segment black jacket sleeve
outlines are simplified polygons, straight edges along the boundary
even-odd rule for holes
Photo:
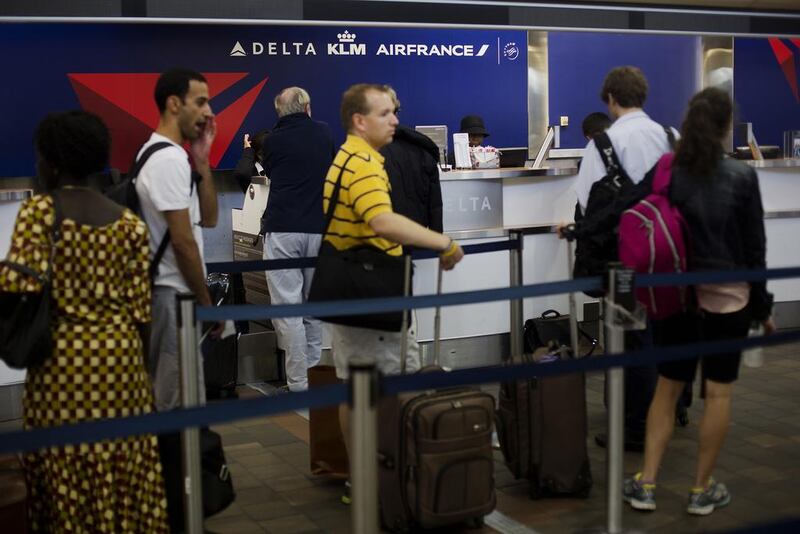
[[[246,192],[251,182],[251,177],[258,174],[255,169],[255,156],[253,148],[252,147],[244,149],[235,169],[234,175],[238,182],[242,191]]]
[[[750,174],[749,180],[750,188],[749,194],[746,195],[741,215],[741,232],[743,243],[744,258],[747,269],[766,269],[766,240],[763,208],[758,179],[754,170],[749,168]],[[748,304],[753,320],[760,321],[766,320],[771,314],[772,309],[773,295],[766,290],[766,281],[751,282],[750,300]]]
[[[429,188],[427,205],[428,213],[427,219],[429,223],[429,228],[439,233],[443,233],[443,204],[439,174],[438,163],[430,156],[425,159],[425,167],[423,172],[427,175],[427,183]]]

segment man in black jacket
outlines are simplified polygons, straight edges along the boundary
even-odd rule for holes
[[[442,215],[442,198],[439,177],[439,149],[430,138],[406,126],[398,125],[392,142],[381,149],[380,153],[385,157],[384,165],[390,180],[393,210],[436,232],[443,232]]]
[[[264,259],[277,259],[316,256],[325,230],[322,203],[323,183],[336,151],[329,125],[312,119],[309,93],[299,87],[291,87],[281,91],[276,97],[274,103],[279,118],[263,149],[264,155],[263,168],[270,181],[270,189],[266,209],[262,217],[261,231],[264,237]],[[312,317],[291,317],[272,320],[278,339],[278,344],[286,352],[285,365],[288,390],[301,391],[307,389],[307,369],[319,363],[321,351],[321,323]],[[286,269],[266,272],[271,302],[275,304],[299,304],[307,297],[314,269]]]

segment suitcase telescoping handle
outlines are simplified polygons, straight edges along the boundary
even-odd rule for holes
[[[441,307],[437,306],[435,309],[434,324],[434,344],[433,365],[438,366],[440,365],[440,352],[441,330]],[[442,288],[442,284],[443,270],[440,263],[437,266],[437,285],[436,294],[441,296]]]
[[[571,347],[573,355],[577,358],[579,354],[578,350],[579,344],[579,339],[577,319],[577,309],[576,296],[575,292],[568,293],[569,309],[569,320]],[[574,241],[567,240],[567,256],[568,278],[572,280],[574,269],[574,261],[575,245]]]
[[[407,333],[409,325],[409,318],[410,310],[403,310],[402,314],[401,333],[400,339],[401,341],[400,361],[401,365],[401,374],[406,374],[406,364],[408,348],[408,342]],[[404,256],[404,296],[406,297],[410,296],[411,286],[411,280],[412,262],[410,253]]]

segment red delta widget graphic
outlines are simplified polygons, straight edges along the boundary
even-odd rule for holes
[[[779,38],[770,38],[769,42],[776,59],[788,83],[796,102],[800,103],[800,89],[798,81],[798,76],[795,57],[798,53],[792,51],[790,47]],[[796,38],[787,39],[800,51],[800,39]]]
[[[112,140],[111,166],[126,172],[139,149],[158,125],[159,115],[153,96],[156,83],[161,73],[69,73],[67,75],[83,109],[96,114],[102,118],[111,132]],[[224,109],[215,109],[213,98],[246,77],[250,73],[234,72],[230,73],[202,73],[207,80],[212,109],[216,115],[217,133],[210,155],[210,166],[216,167],[226,152],[268,79],[264,78]]]

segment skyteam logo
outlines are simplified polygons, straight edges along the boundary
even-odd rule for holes
[[[343,32],[337,34],[338,43],[328,43],[327,48],[327,55],[343,55],[366,56],[366,45],[363,43],[355,43],[357,36],[355,33],[350,33],[347,29]]]
[[[520,51],[515,42],[509,42],[504,46],[503,51],[503,56],[512,61],[517,59],[519,57]]]
[[[242,57],[247,55],[243,47],[239,41],[237,41],[231,51],[229,55],[232,57]]]

